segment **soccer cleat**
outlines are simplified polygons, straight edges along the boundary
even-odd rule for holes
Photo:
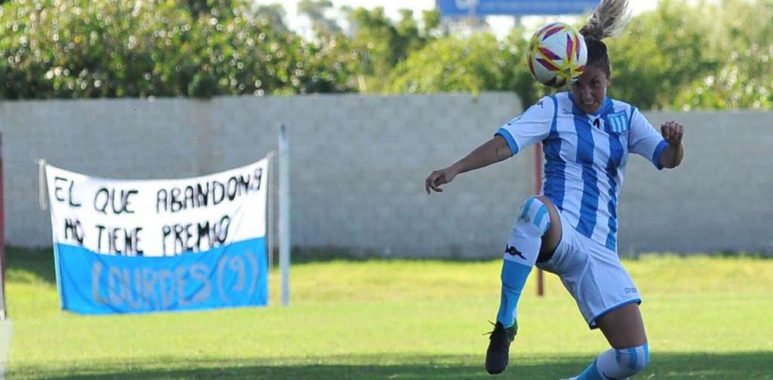
[[[496,322],[494,329],[490,334],[490,340],[486,356],[486,369],[489,374],[497,374],[503,372],[508,365],[509,355],[509,348],[512,341],[513,341],[517,331],[517,321],[511,328],[505,328],[500,322]]]

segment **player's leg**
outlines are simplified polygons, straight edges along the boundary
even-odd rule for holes
[[[637,303],[631,303],[608,313],[597,320],[598,327],[602,332],[611,346],[617,348],[621,348],[641,345],[647,343],[647,339],[644,325],[639,306]]]
[[[638,303],[630,303],[606,314],[597,320],[597,324],[613,348],[602,353],[578,376],[573,379],[579,380],[592,380],[625,379],[638,373],[646,366],[649,360],[649,354],[646,334]]]
[[[514,223],[503,257],[503,264],[501,274],[501,299],[494,330],[491,334],[486,359],[486,368],[489,373],[493,374],[502,372],[507,366],[509,358],[509,347],[517,331],[517,304],[526,280],[542,251],[546,254],[553,251],[560,240],[561,232],[560,220],[557,212],[551,202],[546,197],[530,197],[522,206]]]
[[[497,319],[506,328],[514,324],[517,313],[516,309],[518,300],[526,279],[538,258],[552,252],[560,240],[561,232],[561,224],[554,206],[547,198],[541,196],[537,197],[531,197],[524,202],[514,223],[512,231],[503,255],[503,265],[501,274],[502,286],[502,297]]]

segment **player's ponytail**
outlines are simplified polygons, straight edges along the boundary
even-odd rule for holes
[[[618,34],[625,27],[630,17],[628,10],[628,0],[602,0],[596,8],[585,25],[580,29],[580,33],[587,39],[592,39],[600,41],[604,39]]]
[[[606,45],[601,41],[606,38],[617,35],[626,25],[630,17],[628,11],[628,0],[601,0],[600,3],[593,12],[587,22],[580,30],[585,40],[588,51],[588,59],[586,65],[596,67],[602,69],[608,77],[611,77],[611,69]]]

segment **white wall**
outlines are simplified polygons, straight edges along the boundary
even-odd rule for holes
[[[427,196],[422,182],[432,169],[451,163],[491,136],[498,127],[522,110],[519,100],[510,93],[484,93],[477,97],[465,94],[385,96],[319,95],[289,97],[223,97],[210,100],[172,99],[142,99],[0,102],[0,131],[3,137],[4,181],[7,243],[24,246],[51,246],[50,224],[47,212],[39,209],[37,159],[43,158],[55,166],[96,176],[119,178],[176,178],[206,174],[255,161],[275,149],[279,123],[287,125],[290,132],[293,245],[302,248],[344,249],[351,253],[427,257],[495,257],[501,255],[514,213],[533,188],[533,151],[529,149],[510,160],[458,178],[444,193]],[[733,250],[773,252],[773,202],[767,198],[773,191],[773,112],[694,112],[686,113],[646,113],[653,125],[670,118],[686,124],[686,156],[683,166],[673,171],[658,172],[642,158],[630,159],[620,207],[620,252],[673,251],[683,252]]]

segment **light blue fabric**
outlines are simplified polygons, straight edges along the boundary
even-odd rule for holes
[[[518,149],[523,150],[531,144],[542,142],[545,156],[543,195],[549,198],[564,218],[568,226],[574,227],[583,235],[613,250],[617,249],[617,203],[624,180],[624,171],[631,152],[654,162],[659,168],[659,159],[666,145],[660,132],[650,124],[644,116],[629,104],[607,98],[597,112],[586,113],[577,107],[570,93],[561,92],[555,95],[543,98],[520,115],[499,128],[508,131]]]
[[[605,380],[599,373],[597,366],[597,362],[595,359],[592,364],[583,371],[575,380]]]
[[[619,349],[611,349],[600,354],[591,365],[586,368],[575,380],[598,380],[625,379],[638,373],[644,369],[649,361],[649,354],[648,343],[643,345],[629,348]]]
[[[507,328],[513,325],[516,318],[516,307],[527,278],[532,268],[528,266],[509,260],[504,260],[501,275],[502,286],[501,293],[501,299],[499,309],[497,316],[497,321]]]
[[[166,257],[137,257],[108,255],[95,253],[85,248],[64,244],[55,244],[55,254],[58,264],[57,272],[62,309],[83,314],[141,313],[152,312],[213,309],[227,307],[262,306],[268,303],[268,270],[265,238],[255,238],[237,242],[205,251]]]

